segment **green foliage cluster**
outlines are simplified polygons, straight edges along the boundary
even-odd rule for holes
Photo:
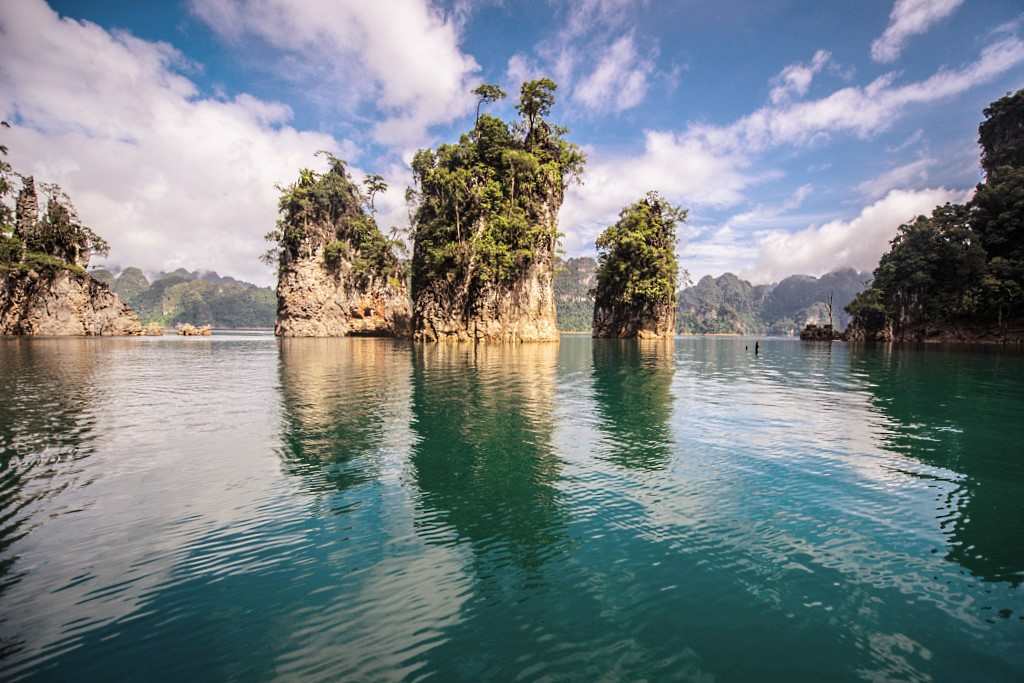
[[[373,197],[388,187],[379,175],[367,176],[366,183],[368,194],[364,194],[348,174],[344,161],[326,152],[320,152],[328,161],[328,170],[323,173],[302,169],[296,182],[280,187],[279,218],[276,228],[265,236],[274,245],[263,257],[265,262],[280,265],[309,254],[321,245],[325,246],[324,256],[327,266],[336,269],[344,262],[350,262],[355,273],[368,278],[377,277],[395,278],[401,275],[402,267],[398,255],[404,246],[399,240],[387,238],[378,227],[373,215]]]
[[[16,271],[21,272],[52,272],[65,269],[80,275],[85,272],[79,261],[87,262],[89,254],[96,253],[104,255],[109,254],[109,246],[106,241],[81,221],[69,197],[58,185],[50,183],[40,184],[46,201],[42,218],[34,221],[18,215],[9,205],[9,198],[14,195],[14,178],[21,178],[26,188],[32,187],[32,180],[17,173],[5,159],[7,148],[0,144],[0,269],[6,272]],[[33,188],[31,202],[37,203]],[[15,226],[22,223],[22,234]],[[6,128],[7,122],[0,122]]]
[[[881,259],[872,284],[846,308],[868,330],[877,330],[890,323],[899,337],[904,331],[955,323],[1005,326],[1007,321],[1024,319],[1024,89],[997,100],[984,111],[986,118],[978,128],[986,180],[978,185],[974,198],[965,205],[947,204],[900,227],[889,251]]]
[[[687,213],[684,209],[674,206],[656,192],[649,192],[645,197],[622,210],[618,222],[606,229],[597,239],[598,260],[597,283],[595,296],[598,306],[626,305],[634,309],[660,305],[674,305],[678,266],[675,254],[675,227],[678,222],[686,220]]]
[[[585,159],[578,147],[564,139],[567,130],[545,120],[554,102],[555,83],[548,78],[523,83],[518,108],[522,119],[512,124],[487,114],[479,116],[472,131],[463,135],[457,143],[417,151],[413,161],[415,188],[407,191],[414,227],[413,292],[444,282],[471,297],[482,285],[513,281],[541,255],[553,256],[558,236],[554,216],[569,181],[579,179]],[[482,103],[497,100],[505,94],[495,86],[475,90]]]

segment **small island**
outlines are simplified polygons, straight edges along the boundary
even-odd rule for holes
[[[672,337],[675,333],[677,262],[675,251],[675,225],[686,219],[687,211],[672,205],[656,192],[649,192],[646,196],[621,211],[618,222],[606,229],[597,239],[598,260],[592,330],[593,337],[644,338]]]
[[[349,176],[344,161],[325,152],[329,169],[321,174],[308,169],[301,170],[297,181],[280,189],[278,225],[266,237],[273,245],[263,258],[278,267],[277,299],[278,311],[275,333],[279,336],[311,337],[362,336],[405,336],[408,332],[410,309],[403,266],[395,252],[401,243],[384,236],[374,218],[373,195],[387,188],[378,175],[368,179],[369,196],[365,195]]]
[[[413,338],[425,341],[558,341],[553,285],[559,211],[568,183],[581,175],[585,159],[578,147],[564,139],[567,129],[545,120],[554,102],[556,84],[547,78],[523,83],[517,108],[521,119],[511,124],[485,113],[478,116],[474,128],[456,143],[421,150],[415,155],[412,165],[416,187],[407,194],[412,203],[414,248],[412,262]],[[498,86],[485,85],[475,91],[482,104],[505,97]]]
[[[13,214],[8,206],[0,203],[0,335],[90,336],[139,335],[142,329],[138,316],[105,284],[94,279],[85,271],[93,253],[106,254],[109,250],[107,242],[81,221],[69,197],[56,184],[40,183],[45,202],[42,212],[34,178],[20,175],[22,184]],[[0,161],[0,196],[11,192],[10,180],[15,174],[8,163]]]

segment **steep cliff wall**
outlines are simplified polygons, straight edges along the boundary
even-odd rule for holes
[[[138,317],[109,287],[87,276],[62,269],[50,272],[24,271],[13,270],[0,275],[0,334],[7,335],[85,336],[112,335],[139,335],[142,330]]]
[[[414,325],[416,339],[426,341],[494,341],[501,342],[554,341],[559,338],[553,287],[553,267],[551,258],[545,258],[534,264],[520,277],[510,283],[482,287],[472,297],[442,283],[436,283],[419,291],[416,298]]]
[[[343,161],[328,155],[329,170],[324,173],[302,170],[298,181],[281,190],[279,227],[267,237],[276,243],[270,254],[278,263],[276,335],[289,337],[376,336],[406,336],[409,332],[411,307],[402,266],[394,252],[395,244],[381,233],[372,214],[372,200],[364,195],[348,175]]]
[[[592,331],[594,337],[611,338],[634,338],[647,339],[675,336],[675,303],[647,304],[640,307],[607,302],[603,304],[595,303]]]
[[[332,268],[326,264],[323,253],[324,247],[320,246],[307,257],[293,260],[280,270],[277,288],[278,314],[275,331],[278,336],[301,337],[324,337],[358,335],[367,336],[405,336],[409,334],[411,307],[406,288],[396,281],[388,282],[386,278],[363,279],[355,274],[349,261]]]

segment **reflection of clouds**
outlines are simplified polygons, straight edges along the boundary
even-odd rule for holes
[[[8,618],[0,627],[4,639],[21,639],[26,645],[20,659],[63,641],[71,635],[127,615],[139,604],[141,597],[165,580],[175,560],[196,535],[212,527],[235,524],[255,515],[259,500],[272,494],[277,472],[273,460],[252,457],[272,439],[275,407],[273,362],[276,348],[264,342],[235,344],[216,341],[201,353],[187,343],[146,344],[146,340],[26,339],[0,347],[6,370],[20,352],[18,377],[28,377],[34,390],[21,394],[27,401],[3,406],[23,432],[17,436],[18,465],[25,473],[19,498],[39,502],[23,508],[29,532],[4,553],[17,558],[12,571],[24,574],[4,595],[6,613],[17,615],[17,623]],[[78,443],[48,445],[54,434],[78,433],[90,445],[83,450]],[[68,396],[78,403],[66,411]],[[201,429],[213,421],[218,431]],[[226,372],[236,381],[222,382]]]
[[[958,567],[944,562],[933,551],[948,544],[948,532],[935,509],[944,506],[948,515],[964,514],[959,493],[965,475],[891,451],[889,437],[906,426],[878,408],[870,379],[851,367],[846,346],[822,347],[762,340],[760,357],[753,357],[753,339],[685,339],[678,341],[677,368],[671,392],[676,398],[671,426],[675,448],[671,480],[631,477],[614,485],[619,493],[614,505],[627,511],[629,501],[642,507],[644,520],[630,519],[632,531],[654,544],[670,539],[682,552],[727,572],[750,594],[778,609],[801,598],[793,593],[805,573],[832,572],[840,583],[909,596],[942,611],[970,628],[984,629],[986,615],[975,602],[980,586],[959,576]],[[871,596],[864,594],[854,603],[839,606],[849,629],[868,637],[860,615]],[[590,483],[594,497],[613,484],[595,475]],[[807,605],[825,605],[821,600],[805,599]]]

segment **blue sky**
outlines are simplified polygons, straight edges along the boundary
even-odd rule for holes
[[[378,219],[387,225],[407,225],[404,190],[411,179],[407,163],[416,148],[453,139],[472,122],[471,88],[485,80],[515,92],[523,78],[548,74],[560,84],[554,118],[570,127],[570,138],[587,149],[589,162],[583,185],[570,189],[560,217],[567,255],[591,254],[594,237],[628,203],[655,188],[691,211],[678,243],[681,262],[695,277],[732,270],[761,283],[796,273],[819,274],[845,265],[870,270],[900,223],[944,201],[962,200],[979,179],[976,129],[985,104],[1024,85],[1024,15],[1017,0],[893,0],[852,3],[788,2],[640,2],[633,0],[586,0],[539,2],[219,0],[135,3],[23,0],[0,5],[0,110],[13,127],[4,133],[16,168],[64,185],[85,219],[112,242],[111,264],[159,269],[210,269],[267,284],[274,274],[256,259],[275,220],[275,183],[289,181],[301,166],[315,166],[314,151],[329,148],[350,161],[354,175],[379,171],[391,182]],[[496,113],[513,116],[511,97]]]

